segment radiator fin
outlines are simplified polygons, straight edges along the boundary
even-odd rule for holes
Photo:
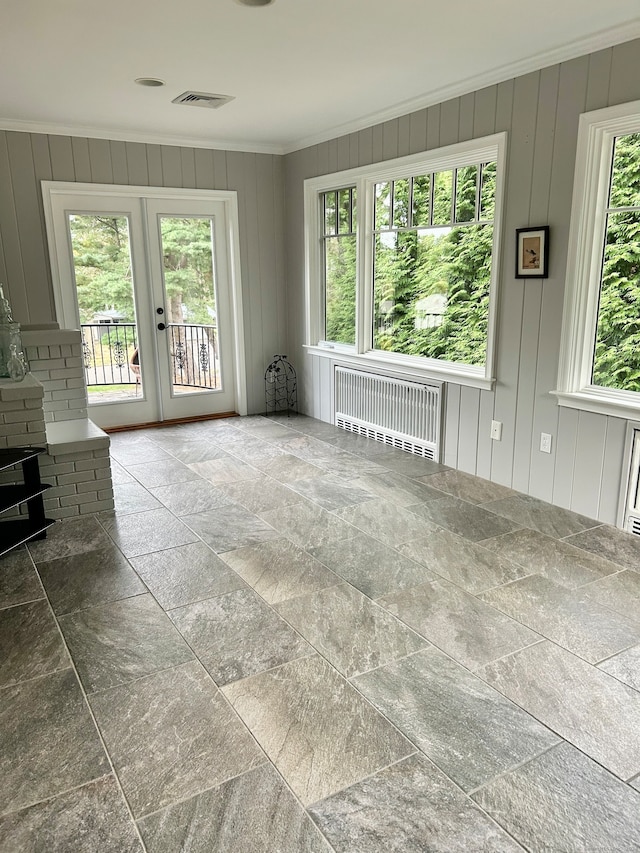
[[[640,536],[640,429],[634,429],[631,434],[631,457],[626,504],[626,529],[631,533]]]
[[[441,385],[428,385],[336,366],[335,371],[334,398],[335,410],[334,423],[341,428],[423,457],[434,460],[439,460],[439,450],[442,392]]]

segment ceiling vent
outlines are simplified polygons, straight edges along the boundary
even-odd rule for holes
[[[233,96],[187,91],[172,100],[172,103],[180,104],[190,106],[203,107],[211,109],[218,109],[235,98]]]

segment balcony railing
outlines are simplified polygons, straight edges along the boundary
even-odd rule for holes
[[[173,384],[181,386],[212,389],[219,387],[217,341],[216,327],[212,325],[168,324],[171,338],[171,362],[173,377]]]
[[[137,385],[140,380],[136,369],[138,344],[136,324],[119,323],[115,324],[82,324],[83,359],[87,386]],[[174,386],[210,389],[219,388],[219,369],[216,326],[210,325],[182,324],[168,324],[167,329],[170,339],[170,351],[172,382]]]

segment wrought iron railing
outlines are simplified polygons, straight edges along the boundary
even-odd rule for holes
[[[173,376],[173,384],[182,386],[213,389],[218,387],[218,364],[216,327],[212,325],[170,324],[168,328],[171,336],[171,356]]]
[[[119,324],[85,324],[81,325],[84,367],[87,386],[119,385],[136,384],[137,378],[129,362],[137,349],[137,330],[135,324],[117,323]]]
[[[116,324],[82,324],[83,359],[87,386],[126,385],[136,385],[139,381],[137,349],[138,345],[136,324],[120,323]],[[180,324],[169,324],[167,328],[170,336],[170,351],[173,384],[179,386],[212,389],[219,387],[219,371],[216,327],[212,325]]]

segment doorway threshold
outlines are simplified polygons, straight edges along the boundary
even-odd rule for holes
[[[189,417],[170,419],[162,421],[156,421],[120,426],[108,427],[104,427],[103,431],[109,434],[128,431],[155,428],[159,428],[177,425],[228,418],[240,417],[237,412],[226,412],[193,416]]]

